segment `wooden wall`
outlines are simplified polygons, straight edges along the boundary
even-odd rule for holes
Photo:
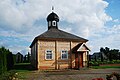
[[[71,49],[76,46],[79,42],[64,41],[48,41],[41,40],[37,41],[37,53],[38,53],[37,57],[38,61],[38,66],[36,66],[40,69],[59,69],[74,68],[75,66],[75,54],[73,53],[71,53]],[[48,50],[52,50],[53,52],[53,56],[54,56],[52,60],[46,60],[45,57],[45,51]],[[66,60],[62,60],[61,57],[61,51],[63,50],[67,50],[68,52],[68,59]],[[83,61],[86,61],[87,58],[86,57],[85,59],[86,55],[85,53],[83,56]],[[35,52],[33,49],[35,49],[33,45],[32,51],[32,53]],[[33,56],[35,56],[34,54]]]

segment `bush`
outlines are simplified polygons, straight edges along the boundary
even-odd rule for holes
[[[0,50],[0,74],[2,74],[8,70],[11,70],[12,69],[14,64],[13,60],[13,56],[11,52],[7,49],[6,49],[3,47],[1,47]]]
[[[6,50],[3,46],[1,49],[0,47],[0,74],[1,74],[7,71],[7,61],[6,58],[7,60],[6,55],[7,51]]]
[[[17,75],[19,75],[14,71],[10,71],[6,72],[1,75],[0,76],[0,80],[16,80],[17,79]]]
[[[114,60],[111,62],[119,64],[120,62],[120,60]]]
[[[90,61],[89,64],[91,66],[99,66],[99,63],[94,61]]]

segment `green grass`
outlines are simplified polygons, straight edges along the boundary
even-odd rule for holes
[[[30,65],[30,63],[16,63],[13,65]]]
[[[17,70],[15,71],[19,74],[18,75],[17,77],[19,77],[17,78],[21,80],[29,78],[31,71],[23,70]]]
[[[31,64],[29,63],[16,63],[14,66],[14,70],[24,70],[28,71],[29,70],[33,70]]]
[[[120,68],[120,66],[91,66],[91,68],[96,69],[101,69],[114,68]]]
[[[30,63],[17,63],[16,65],[15,63],[14,70],[17,74],[18,72],[17,78],[20,80],[27,80],[33,78],[34,75],[34,78],[40,77],[39,76],[43,78],[42,80],[45,80],[43,79],[47,77],[44,76],[55,75],[55,76],[58,75],[67,75],[65,76],[69,75],[73,75],[80,74],[82,73],[79,71],[73,71],[75,70],[68,72],[70,71],[63,71],[59,70],[61,71],[58,70],[58,74],[56,71],[52,70],[48,71],[50,70],[42,71],[37,71],[37,72],[31,68],[31,67]],[[120,66],[91,66],[91,68],[96,69],[100,69],[113,68],[119,68],[120,70]],[[40,75],[41,74],[43,75]]]
[[[31,75],[33,72],[31,71],[34,71],[31,66],[30,63],[17,63],[14,65],[14,69],[18,74],[18,76],[17,77],[21,80],[28,79]]]

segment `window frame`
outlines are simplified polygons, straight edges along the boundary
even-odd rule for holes
[[[53,60],[53,51],[51,50],[46,50],[45,53],[45,60],[49,60]],[[52,58],[51,59],[49,58],[50,59],[47,58],[47,54],[51,54]],[[51,51],[51,53],[48,53],[48,51]]]
[[[68,58],[68,50],[62,50],[61,52],[61,59],[63,60],[67,60]],[[62,57],[64,54],[67,54],[67,57],[65,58]],[[66,51],[66,53],[64,52],[63,54],[63,51]]]
[[[52,21],[52,25],[55,26],[56,26],[56,21]]]

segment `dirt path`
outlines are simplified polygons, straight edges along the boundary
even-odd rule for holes
[[[120,69],[89,69],[85,70],[70,70],[56,71],[45,71],[47,72],[43,71],[45,72],[39,71],[35,71],[30,74],[28,79],[24,79],[27,80],[92,80],[94,78],[104,78],[102,79],[106,80],[106,75],[110,74],[114,72],[116,72],[120,74]]]

